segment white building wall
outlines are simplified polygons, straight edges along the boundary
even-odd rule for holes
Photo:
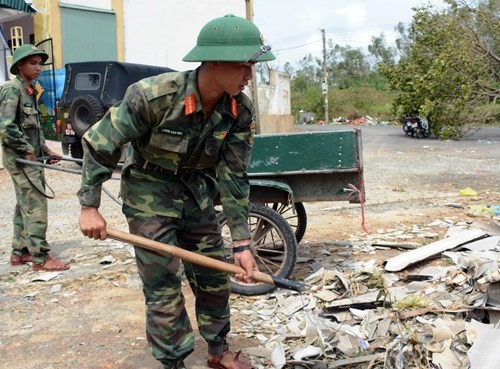
[[[237,16],[246,17],[245,0],[124,0],[124,27],[125,61],[127,62],[165,66],[178,70],[194,69],[199,64],[182,62],[182,58],[195,46],[197,37],[201,28],[211,19],[229,14],[233,14]]]
[[[229,14],[246,17],[246,9],[245,0],[123,0],[124,22],[124,38],[125,58],[126,62],[167,66],[177,70],[192,69],[198,64],[182,62],[182,59],[196,43],[196,39],[201,27],[211,19]],[[108,10],[112,9],[112,0],[63,0],[65,4]]]
[[[291,98],[290,75],[286,73],[279,72],[275,70],[270,70],[270,81],[269,85],[258,85],[258,91],[259,107],[262,112],[273,115],[287,115],[291,114],[291,106],[290,102]]]
[[[262,84],[258,86],[258,106],[260,117],[260,121],[258,127],[258,134],[265,134],[289,133],[294,131],[294,120],[291,114],[291,106],[290,95],[291,91],[290,84],[290,75],[287,73],[279,72],[275,70],[270,70],[269,84]]]

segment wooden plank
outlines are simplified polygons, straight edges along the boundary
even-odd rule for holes
[[[400,271],[411,265],[448,250],[485,236],[486,234],[482,229],[473,229],[472,230],[464,231],[444,239],[407,252],[387,260],[385,267],[385,270],[391,272]]]

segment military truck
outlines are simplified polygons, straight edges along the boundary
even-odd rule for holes
[[[81,62],[69,63],[65,65],[65,80],[63,92],[57,106],[57,126],[61,136],[63,154],[79,159],[83,157],[81,138],[86,131],[95,123],[102,118],[108,109],[122,100],[128,86],[135,82],[147,77],[171,71],[171,68],[148,65],[110,61],[92,61],[90,62]]]

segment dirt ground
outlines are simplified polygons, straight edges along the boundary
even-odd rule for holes
[[[48,182],[57,194],[49,203],[50,220],[48,238],[53,248],[52,254],[71,263],[71,270],[52,276],[33,272],[29,266],[11,267],[8,263],[10,253],[11,217],[15,202],[11,181],[5,170],[0,170],[0,308],[0,359],[4,369],[161,369],[148,352],[144,328],[144,304],[131,247],[112,240],[100,241],[88,240],[81,235],[77,226],[78,204],[75,195],[79,185],[78,176],[56,171],[47,171]],[[326,202],[305,204],[308,216],[307,231],[299,246],[300,260],[291,278],[302,278],[310,274],[316,265],[335,257],[338,241],[363,242],[381,238],[395,230],[410,233],[411,229],[433,230],[434,240],[416,232],[410,242],[424,244],[439,239],[447,230],[445,224],[464,222],[498,223],[498,218],[473,217],[468,214],[468,205],[495,205],[500,203],[500,152],[498,135],[488,140],[475,140],[452,142],[428,140],[397,149],[375,145],[364,145],[366,200],[364,218],[369,234],[361,229],[362,213],[360,205],[341,202]],[[238,335],[238,329],[246,317],[238,311],[233,309],[233,331],[229,339],[234,350],[256,345],[257,339],[248,335]],[[123,230],[127,229],[118,205],[106,197],[101,208],[110,226]],[[205,343],[197,336],[197,348],[187,363],[189,368],[205,368]],[[403,251],[390,248],[370,253],[355,253],[356,258],[376,259],[379,263]],[[250,306],[258,298],[233,295],[232,300],[239,306],[247,301]],[[478,192],[478,196],[460,196],[459,191],[467,186]],[[189,289],[185,288],[189,311],[192,317],[193,299]],[[113,193],[117,193],[118,181],[111,181],[107,186]],[[35,280],[45,276],[48,280]]]

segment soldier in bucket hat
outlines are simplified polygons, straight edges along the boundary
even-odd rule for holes
[[[122,145],[131,143],[128,158],[122,170],[121,193],[124,213],[131,233],[221,260],[225,258],[223,241],[213,202],[219,196],[228,220],[232,238],[235,263],[245,269],[246,275],[236,276],[249,283],[257,266],[250,248],[251,234],[248,227],[249,197],[249,182],[247,174],[255,127],[254,105],[243,92],[252,77],[252,68],[255,63],[275,59],[269,47],[264,45],[258,28],[245,18],[228,15],[208,22],[199,33],[196,46],[182,60],[202,63],[193,71],[167,73],[141,80],[129,87],[120,105],[110,109],[103,119],[92,127],[83,137],[84,151],[82,182],[78,195],[82,207],[79,222],[84,235],[96,239],[106,239],[106,222],[99,212],[101,184],[110,178],[118,162]],[[153,356],[167,368],[185,368],[184,360],[194,349],[194,335],[185,307],[181,287],[181,261],[177,258],[136,247],[136,259],[139,273],[142,280],[147,312],[147,335]],[[200,334],[208,344],[207,365],[212,368],[253,368],[230,351],[226,337],[230,330],[229,274],[183,261],[184,271],[196,298],[196,317]]]
[[[16,49],[13,55],[13,61],[10,71],[16,77],[5,84],[0,93],[0,137],[3,153],[3,163],[13,180],[17,203],[14,211],[13,224],[12,254],[10,260],[11,265],[16,266],[31,263],[34,270],[43,271],[58,271],[68,269],[70,265],[49,256],[50,247],[46,239],[48,219],[47,197],[45,193],[45,181],[43,168],[34,166],[23,166],[15,161],[19,158],[35,161],[37,156],[62,157],[59,153],[52,151],[46,144],[40,125],[40,115],[35,88],[33,83],[40,75],[43,63],[48,59],[47,53],[30,44],[24,44]],[[51,161],[57,162],[58,158]]]

